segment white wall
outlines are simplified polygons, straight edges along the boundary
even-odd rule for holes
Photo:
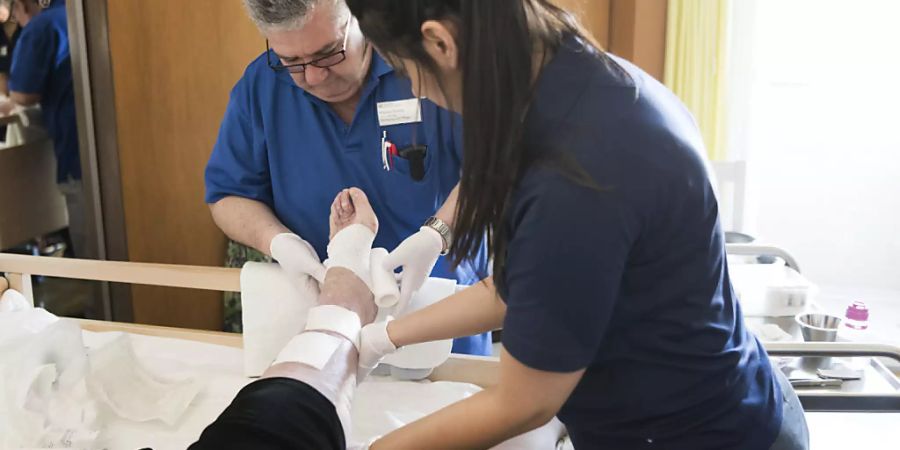
[[[735,3],[732,45],[730,120],[730,157],[748,160],[748,230],[764,241],[783,246],[797,257],[805,275],[821,285],[900,290],[900,2],[889,0],[739,0]]]

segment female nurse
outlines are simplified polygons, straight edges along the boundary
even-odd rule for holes
[[[806,449],[808,438],[802,409],[786,378],[770,362],[763,347],[747,328],[729,278],[716,200],[705,165],[702,139],[690,114],[672,93],[634,65],[603,51],[566,12],[542,0],[347,0],[364,33],[391,64],[411,78],[414,92],[464,116],[464,160],[450,254],[458,261],[474,255],[484,239],[494,260],[492,278],[426,309],[397,320],[369,325],[363,334],[362,367],[398,346],[503,328],[498,384],[383,437],[370,448],[485,448],[540,426],[556,415],[564,422],[576,448],[755,449]]]

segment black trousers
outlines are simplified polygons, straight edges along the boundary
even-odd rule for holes
[[[266,378],[252,383],[242,389],[231,403],[216,420],[204,430],[198,441],[190,446],[189,450],[222,449],[249,449],[272,450],[278,449],[345,450],[346,446],[343,429],[333,404],[315,389],[300,381],[287,378]]]

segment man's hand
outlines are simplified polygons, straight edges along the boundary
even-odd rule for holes
[[[343,307],[358,314],[362,325],[368,324],[374,321],[377,311],[373,295],[366,284],[350,270],[342,267],[332,267],[328,272],[321,290],[319,305],[334,305]]]
[[[290,275],[295,277],[306,276],[310,276],[320,283],[325,282],[325,268],[321,263],[313,247],[307,242],[295,234],[289,233],[282,233],[277,235],[271,240],[270,247],[270,253],[272,257],[278,261],[282,268]]]

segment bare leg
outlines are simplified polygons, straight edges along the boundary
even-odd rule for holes
[[[330,226],[330,239],[333,239],[335,235],[346,227],[353,224],[360,224],[367,227],[377,234],[378,226],[378,220],[364,192],[358,188],[354,188],[345,189],[338,193],[332,205],[329,222]]]

